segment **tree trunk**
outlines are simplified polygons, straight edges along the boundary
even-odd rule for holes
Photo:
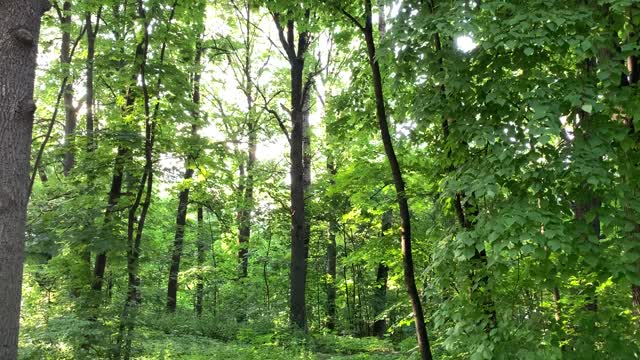
[[[172,313],[176,311],[177,295],[179,270],[183,248],[184,236],[190,189],[188,187],[180,191],[179,196],[177,213],[176,218],[176,227],[168,282],[167,291],[167,311]],[[191,180],[194,172],[188,159],[185,163],[186,168],[184,176],[184,180],[187,181]]]
[[[94,89],[94,71],[95,49],[96,39],[100,21],[101,19],[101,7],[97,14],[95,28],[92,24],[92,16],[90,12],[87,12],[85,16],[85,23],[87,34],[87,46],[86,69],[86,104],[87,108],[86,121],[87,151],[88,153],[93,152],[95,148],[94,139]]]
[[[378,61],[376,57],[376,50],[373,32],[371,0],[364,0],[365,8],[365,24],[363,28],[369,61],[372,70],[373,86],[376,103],[376,113],[387,158],[389,162],[397,195],[398,204],[401,221],[401,241],[403,258],[404,276],[405,286],[412,304],[418,344],[423,360],[432,359],[431,351],[420,298],[415,281],[412,248],[411,223],[408,202],[405,190],[405,186],[400,167],[393,145],[387,118],[381,73]]]
[[[172,313],[176,311],[179,269],[183,250],[184,235],[189,198],[190,188],[186,186],[179,194],[179,200],[176,218],[176,227],[167,290],[167,311]],[[191,138],[194,142],[197,140],[198,134],[199,108],[201,95],[200,90],[201,71],[199,70],[203,49],[200,42],[198,40],[195,58],[196,71],[193,77],[193,86],[192,101],[196,110],[192,113],[193,121],[191,128]],[[185,163],[184,181],[190,181],[194,173],[194,163],[198,152],[194,149],[189,149]]]
[[[309,195],[311,184],[311,138],[309,116],[310,118],[310,93],[312,86],[311,79],[308,79],[305,83],[303,91],[302,120],[302,129],[303,167],[303,187],[305,202]],[[305,243],[308,252],[308,247],[310,241],[310,221],[307,216],[305,219]]]
[[[238,256],[240,264],[240,279],[248,276],[248,247],[251,235],[252,214],[254,206],[254,169],[256,161],[257,135],[258,127],[254,119],[253,83],[251,67],[252,63],[252,30],[250,1],[246,1],[244,22],[245,26],[244,33],[245,31],[244,48],[245,54],[243,66],[244,79],[242,85],[247,105],[246,123],[247,127],[248,144],[246,168],[241,166],[240,182],[241,186],[239,187],[241,200],[241,206],[238,212],[239,231],[238,242],[239,247]]]
[[[116,357],[122,356],[124,360],[129,360],[131,355],[131,346],[139,305],[142,300],[140,287],[139,264],[142,237],[147,215],[151,204],[153,185],[153,157],[155,138],[155,130],[156,124],[150,112],[150,97],[146,80],[146,74],[147,56],[149,48],[149,20],[142,0],[137,0],[138,18],[143,22],[143,33],[142,40],[139,45],[142,49],[142,61],[139,66],[140,84],[143,96],[144,114],[144,131],[145,135],[144,148],[144,156],[145,160],[144,171],[138,184],[135,198],[128,210],[127,243],[127,272],[128,276],[127,293],[120,322],[116,348]],[[163,63],[166,40],[162,47],[160,58]],[[175,2],[169,22],[170,24],[175,10]],[[161,84],[159,77],[158,88]]]
[[[290,322],[300,329],[306,329],[306,303],[305,305],[307,251],[305,229],[304,175],[303,146],[303,96],[302,91],[304,60],[300,59],[293,59],[291,70],[292,125],[290,154],[291,164],[290,174],[291,178],[291,215],[292,219],[291,234],[290,292]]]
[[[336,235],[338,228],[338,224],[336,218],[330,215],[331,217],[329,221],[328,232],[327,255],[327,263],[326,270],[327,280],[326,287],[327,301],[326,308],[327,316],[326,327],[330,330],[335,330],[336,324],[336,286],[337,260],[337,252]],[[328,162],[327,167],[332,176],[330,183],[334,184],[333,176],[337,173],[333,159],[330,158]]]
[[[376,277],[376,287],[374,293],[373,305],[374,315],[377,319],[373,325],[373,334],[378,337],[383,338],[386,331],[386,321],[382,314],[386,307],[386,301],[387,285],[389,268],[384,262],[380,262],[378,265]],[[381,237],[384,237],[386,232],[392,228],[392,211],[388,210],[382,217],[382,228]]]
[[[560,295],[559,288],[556,286],[554,286],[553,289],[554,313],[554,318],[557,323],[560,324],[561,316]]]
[[[199,318],[202,314],[204,291],[204,283],[203,268],[205,260],[205,253],[206,249],[204,236],[205,238],[203,215],[203,206],[199,204],[197,211],[198,234],[197,247],[197,261],[198,271],[196,277],[196,295],[195,312]]]
[[[116,207],[121,196],[123,183],[125,162],[129,152],[126,148],[120,146],[117,151],[108,199],[107,207],[105,211],[104,226],[108,229],[112,222],[117,209]],[[104,280],[104,274],[106,269],[107,259],[107,249],[99,249],[98,253],[96,256],[94,268],[94,281],[91,288],[96,291],[101,291]]]
[[[63,163],[63,170],[64,176],[68,176],[75,163],[74,139],[75,135],[75,130],[77,122],[77,116],[73,101],[74,92],[73,87],[73,80],[70,76],[71,58],[71,39],[70,28],[72,23],[71,12],[72,5],[70,1],[63,2],[63,12],[61,20],[62,31],[61,60],[65,76],[69,78],[66,84],[64,91],[65,123],[64,139],[65,147],[65,151]]]
[[[17,358],[17,352],[19,325],[26,217],[28,198],[30,151],[33,119],[36,106],[33,97],[37,50],[41,15],[50,8],[49,1],[0,1],[0,87],[2,94],[0,98],[0,302],[0,359],[13,360]]]
[[[289,19],[286,25],[286,36],[284,27],[280,20],[280,15],[274,12],[273,17],[278,30],[280,40],[290,62],[290,80],[291,116],[292,128],[290,138],[290,162],[291,190],[290,194],[291,206],[291,249],[290,272],[290,296],[289,300],[290,314],[290,324],[306,332],[307,327],[305,293],[306,289],[307,247],[305,241],[304,163],[303,129],[305,96],[304,79],[305,54],[309,45],[309,32],[298,32],[297,47],[294,43],[295,22]],[[305,10],[305,17],[309,19],[311,11]]]

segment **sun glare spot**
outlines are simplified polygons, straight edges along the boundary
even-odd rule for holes
[[[471,37],[466,35],[462,35],[460,36],[459,36],[455,39],[456,47],[460,50],[466,53],[471,51],[475,49],[477,45]]]

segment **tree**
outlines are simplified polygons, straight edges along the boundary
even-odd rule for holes
[[[290,111],[292,128],[290,136],[291,184],[291,253],[290,276],[290,323],[298,328],[306,331],[307,327],[306,308],[306,278],[308,247],[306,233],[305,201],[304,192],[305,187],[304,142],[305,105],[308,101],[311,77],[305,80],[304,72],[305,68],[305,58],[310,45],[311,33],[304,28],[310,20],[311,13],[310,9],[304,9],[298,22],[297,46],[295,36],[297,20],[293,17],[299,14],[291,9],[284,14],[277,12],[271,12],[277,28],[280,41],[290,65],[290,89],[291,107]]]
[[[17,359],[18,329],[19,325],[24,251],[25,228],[28,198],[29,168],[31,133],[36,106],[33,99],[36,59],[41,17],[51,7],[48,1],[35,0],[30,2],[9,1],[0,3],[0,87],[3,93],[0,103],[0,191],[0,262],[0,304],[0,358],[10,360]]]
[[[390,166],[396,192],[401,222],[401,238],[405,287],[411,301],[419,348],[423,359],[433,359],[426,329],[422,305],[415,281],[412,247],[411,218],[405,184],[400,166],[394,147],[389,129],[382,76],[376,52],[376,45],[372,17],[372,5],[371,0],[364,0],[364,26],[360,21],[342,9],[343,12],[349,19],[362,33],[366,42],[367,53],[372,75],[372,84],[376,105],[376,115],[386,156]]]

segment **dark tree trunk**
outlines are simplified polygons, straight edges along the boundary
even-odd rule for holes
[[[202,272],[205,260],[205,255],[206,247],[203,216],[203,209],[202,205],[199,205],[197,211],[197,224],[198,228],[197,251],[197,259],[198,271],[196,277],[196,295],[195,312],[199,318],[202,314],[204,294],[204,276]]]
[[[184,236],[190,189],[186,188],[179,192],[178,206],[176,218],[176,227],[171,262],[167,290],[167,311],[171,312],[175,312],[176,308],[179,270],[183,250]],[[188,159],[186,162],[186,170],[183,178],[188,181],[192,178],[194,172]]]
[[[99,23],[101,19],[101,6],[97,13],[95,27],[92,23],[92,16],[90,12],[87,12],[85,16],[85,24],[87,35],[87,47],[86,70],[86,103],[87,109],[86,120],[87,152],[91,153],[95,149],[94,138],[94,120],[95,116],[94,111],[94,73],[95,47],[97,34],[99,27]]]
[[[338,224],[335,216],[330,217],[328,229],[327,258],[326,270],[327,280],[326,288],[327,300],[326,306],[327,318],[326,327],[330,330],[335,330],[336,324],[336,286],[337,260],[337,251],[336,236],[338,229]],[[332,159],[329,159],[327,167],[333,177],[336,173],[336,169]],[[332,177],[329,183],[334,184],[335,182]]]
[[[110,227],[117,210],[118,203],[122,194],[122,189],[127,159],[131,156],[128,148],[122,145],[118,146],[114,162],[114,167],[105,215],[104,225],[107,230]],[[107,249],[98,249],[95,261],[94,274],[94,281],[92,288],[97,291],[101,290],[103,284],[107,261]],[[125,105],[122,111],[124,115],[128,114],[132,109],[135,102],[135,96],[132,87],[135,85],[130,85],[125,94]],[[139,61],[144,55],[145,48],[142,43],[137,45],[134,62]],[[132,75],[132,84],[134,84],[138,76],[138,71]]]
[[[242,185],[240,188],[241,196],[241,207],[238,212],[239,230],[238,244],[239,246],[238,258],[240,262],[240,278],[248,277],[248,250],[251,234],[252,215],[254,204],[254,178],[253,174],[256,160],[257,136],[256,129],[251,119],[249,119],[248,128],[249,134],[248,138],[249,140],[248,159],[246,164],[246,168],[242,168],[241,175],[244,179],[241,179]]]
[[[312,79],[307,79],[303,88],[302,121],[302,134],[303,162],[303,189],[305,201],[305,208],[307,208],[306,203],[309,196],[311,185],[311,140],[309,116],[310,116],[310,93],[312,86]],[[304,239],[306,252],[304,257],[308,258],[311,230],[311,225],[309,217],[306,215],[305,220]],[[308,271],[305,268],[305,273]]]
[[[372,20],[372,9],[371,0],[364,0],[365,12],[365,25],[362,29],[364,34],[370,66],[372,71],[373,85],[376,103],[376,114],[386,155],[390,165],[396,192],[401,222],[401,241],[403,258],[404,278],[406,289],[412,304],[418,344],[422,359],[431,360],[432,356],[420,298],[415,281],[412,247],[411,224],[409,206],[405,190],[405,186],[400,166],[393,145],[386,113],[386,107],[383,90],[383,85],[379,63],[376,57],[376,48],[374,38]]]
[[[295,58],[292,62],[291,73],[292,124],[290,157],[291,161],[290,175],[291,179],[291,215],[292,219],[291,234],[290,294],[290,322],[301,329],[306,329],[306,306],[305,302],[306,284],[306,260],[307,251],[305,231],[304,174],[303,149],[303,126],[302,89],[304,60]]]
[[[328,232],[327,255],[327,266],[326,270],[327,278],[327,286],[326,290],[327,296],[327,320],[326,327],[330,330],[335,330],[336,324],[336,286],[337,260],[337,246],[336,241],[337,223],[338,222],[332,219],[329,224]]]
[[[104,225],[106,229],[110,227],[116,212],[118,203],[121,196],[126,158],[128,154],[128,150],[123,147],[119,147],[115,158],[115,162],[108,199],[107,207],[105,211]],[[94,281],[92,287],[93,290],[97,291],[101,291],[103,284],[107,261],[107,249],[100,249],[96,256],[94,268]]]
[[[387,285],[389,268],[384,262],[378,264],[376,279],[376,287],[374,292],[373,307],[374,315],[377,319],[373,325],[373,334],[378,337],[382,338],[386,331],[386,319],[382,315],[382,314],[386,308],[386,301]],[[384,237],[386,232],[392,228],[392,211],[387,211],[382,217],[382,228],[381,237]]]
[[[0,359],[13,360],[17,358],[17,351],[20,311],[26,216],[29,185],[29,168],[32,126],[34,113],[36,108],[33,97],[37,49],[41,15],[51,7],[48,1],[32,0],[34,1],[0,1],[0,88],[2,92],[0,99]]]
[[[72,23],[71,14],[72,5],[70,1],[63,2],[63,11],[61,19],[62,32],[61,57],[61,62],[64,70],[65,76],[69,78],[66,84],[64,91],[65,123],[64,141],[65,143],[65,151],[63,163],[63,172],[65,176],[68,176],[75,163],[74,139],[75,135],[75,130],[77,122],[77,116],[73,101],[74,90],[73,89],[73,81],[70,76],[71,58],[71,39],[70,28]]]
[[[167,290],[167,311],[173,313],[176,309],[177,300],[178,280],[181,258],[183,251],[184,236],[189,198],[190,188],[186,186],[179,194],[178,206],[176,218],[176,227]],[[196,110],[192,114],[191,139],[196,143],[198,135],[199,108],[201,95],[200,92],[200,82],[201,78],[200,67],[203,48],[198,41],[194,62],[197,69],[193,77],[193,84],[192,101]],[[197,153],[196,149],[189,149],[185,163],[185,167],[184,180],[188,181],[192,179],[194,172],[194,163],[196,159]]]
[[[114,167],[105,215],[104,224],[108,234],[112,234],[109,228],[116,215],[118,203],[121,197],[126,163],[131,156],[131,152],[125,145],[119,145],[117,151],[114,162]],[[100,291],[103,285],[107,261],[107,249],[97,249],[97,253],[95,261],[93,290]],[[131,112],[136,99],[133,89],[138,78],[139,71],[135,71],[130,80],[130,84],[125,93],[125,105],[122,111],[124,117]],[[144,44],[141,41],[136,48],[134,63],[136,63],[142,59],[145,54]],[[114,16],[119,17],[119,13],[114,10]],[[120,39],[120,35],[116,32],[115,37]]]
[[[144,148],[144,156],[145,162],[143,173],[137,187],[135,199],[128,210],[127,243],[127,272],[128,276],[127,293],[120,322],[116,348],[116,357],[122,356],[124,360],[129,360],[131,355],[131,346],[139,305],[142,300],[140,287],[139,264],[142,237],[147,215],[151,204],[153,185],[153,157],[155,138],[155,130],[156,124],[150,110],[150,97],[146,80],[147,55],[149,48],[149,20],[142,0],[137,1],[137,11],[139,19],[143,22],[143,36],[138,48],[142,48],[141,62],[139,66],[140,86],[143,95],[144,115],[144,131],[145,135]],[[160,55],[160,62],[163,63],[166,46],[166,40],[164,41]],[[175,3],[174,3],[169,21],[171,23],[175,10]],[[159,78],[157,85],[160,89],[161,78]]]
[[[298,32],[297,47],[294,43],[295,25],[294,20],[288,20],[286,26],[286,35],[279,14],[273,14],[274,20],[278,30],[280,40],[289,60],[290,66],[291,121],[292,125],[290,140],[290,154],[291,166],[290,170],[291,182],[291,250],[290,275],[290,324],[306,332],[307,327],[305,293],[306,289],[307,247],[305,240],[304,162],[303,129],[305,96],[304,77],[305,57],[309,44],[309,32]],[[304,15],[308,19],[311,11],[307,10]]]

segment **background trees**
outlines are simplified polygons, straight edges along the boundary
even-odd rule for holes
[[[591,357],[632,358],[637,355],[640,257],[637,193],[637,6],[625,1],[545,1],[261,2],[103,1],[69,0],[44,17],[36,92],[39,105],[35,115],[23,309],[22,355],[26,358],[134,358],[210,354],[251,358],[255,346],[269,358],[313,357],[315,353],[369,352],[361,356],[468,359]],[[382,338],[360,340],[340,335]],[[221,345],[207,338],[234,342]]]

